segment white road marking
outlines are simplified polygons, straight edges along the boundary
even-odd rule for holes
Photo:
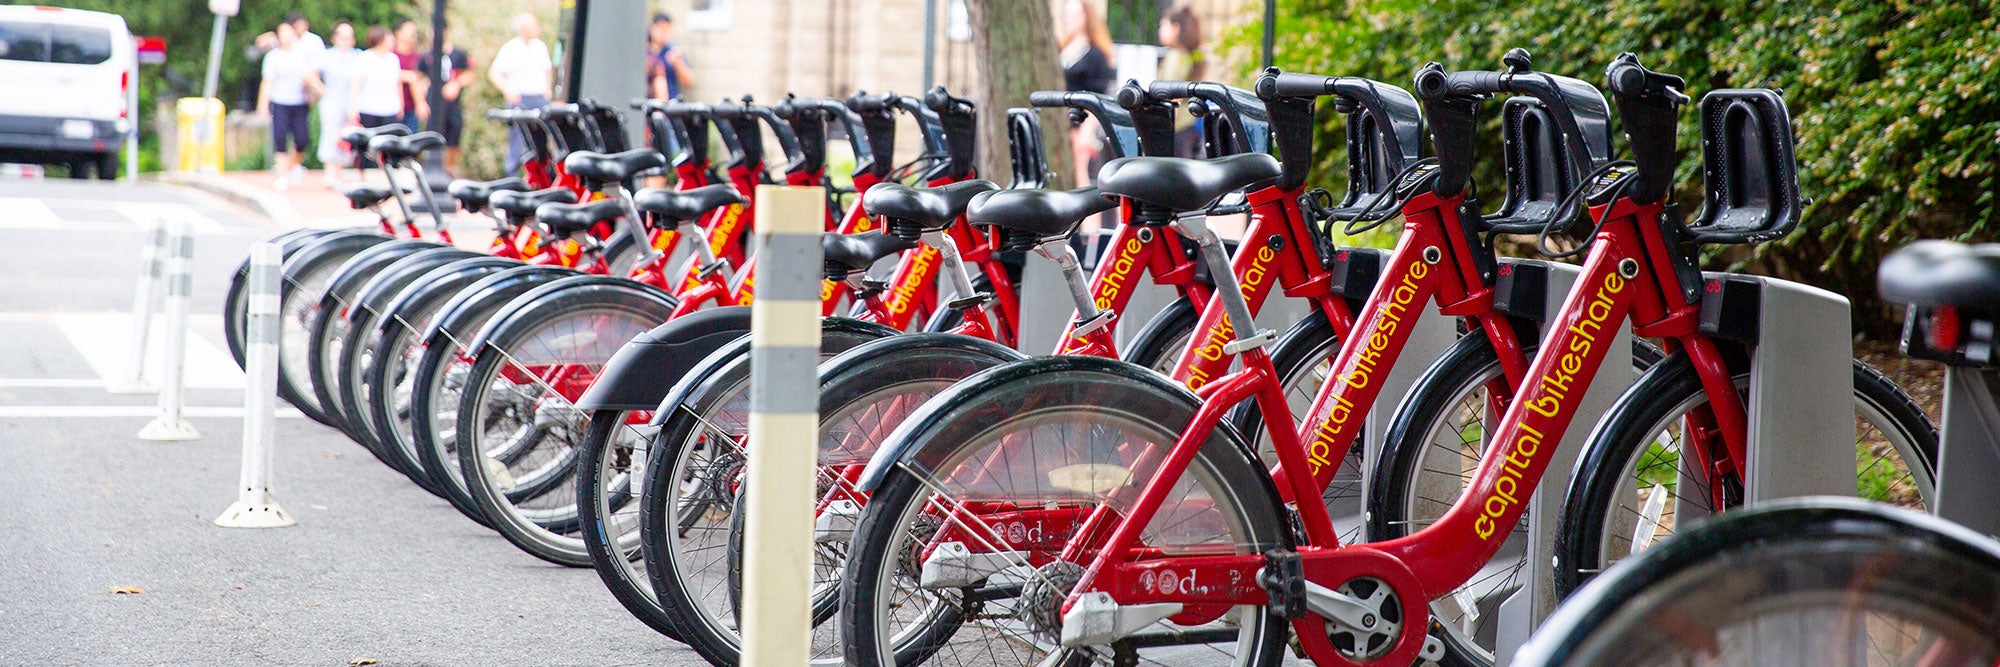
[[[107,383],[102,379],[68,378],[0,378],[0,389],[41,388],[104,388]]]
[[[100,378],[121,377],[129,362],[127,351],[132,330],[131,315],[126,313],[42,313],[39,318],[56,326],[68,339],[77,352]],[[184,387],[196,389],[242,389],[245,385],[245,377],[226,350],[200,336],[188,336],[184,365]],[[163,318],[154,320],[147,355],[147,378],[157,381],[164,376],[165,322]],[[191,328],[213,330],[221,328],[220,315],[190,316],[204,320],[200,325],[191,324]]]
[[[19,229],[60,228],[63,222],[46,203],[38,199],[32,198],[0,197],[0,228]]]
[[[150,418],[158,415],[158,408],[153,406],[0,406],[0,419],[49,418]],[[183,408],[183,416],[190,418],[214,418],[243,419],[245,410],[241,407],[190,406]],[[280,408],[275,411],[275,417],[285,419],[303,419],[304,415],[295,408]]]

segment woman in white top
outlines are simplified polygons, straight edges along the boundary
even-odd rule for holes
[[[277,174],[274,188],[283,190],[296,183],[302,170],[301,155],[309,144],[308,115],[308,88],[319,92],[321,84],[311,62],[296,48],[297,32],[288,24],[279,24],[276,31],[278,46],[264,55],[261,67],[262,81],[257,107],[258,114],[270,120],[274,157],[274,169]]]
[[[351,114],[352,78],[361,52],[355,48],[355,32],[350,22],[342,21],[335,24],[331,35],[333,44],[319,57],[317,69],[326,91],[318,102],[318,113],[321,125],[317,153],[325,169],[324,180],[329,187],[336,187],[341,181],[341,169],[352,162],[352,155],[342,147],[341,131]]]
[[[397,122],[403,113],[401,82],[402,72],[398,59],[394,52],[394,39],[389,30],[381,26],[371,26],[367,34],[367,49],[356,57],[350,86],[349,119],[364,127],[372,128]]]
[[[534,109],[547,106],[552,88],[553,64],[548,47],[539,38],[539,23],[532,14],[523,13],[514,17],[513,22],[517,37],[505,43],[495,55],[489,67],[489,79],[501,93],[510,108]],[[505,174],[514,175],[519,168],[522,155],[525,151],[525,143],[517,132],[511,132],[506,157]]]

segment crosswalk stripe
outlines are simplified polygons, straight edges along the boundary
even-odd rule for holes
[[[122,375],[129,360],[126,352],[131,334],[131,315],[123,313],[62,313],[45,315],[68,339],[77,352],[100,378],[114,378]],[[245,376],[226,351],[201,336],[188,336],[184,363],[184,387],[194,389],[242,389],[245,385]],[[149,341],[147,377],[156,379],[164,376],[165,323],[163,318],[154,322]],[[215,321],[215,328],[220,328],[220,315],[202,316]]]
[[[159,410],[152,406],[0,406],[0,419],[47,418],[150,418],[158,415]],[[243,419],[245,410],[241,407],[192,406],[183,408],[183,416],[190,418],[214,418]],[[305,416],[295,408],[281,408],[276,411],[276,417],[283,419],[301,419]]]

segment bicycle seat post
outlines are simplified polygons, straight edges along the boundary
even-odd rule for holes
[[[1215,283],[1216,295],[1221,299],[1235,339],[1223,346],[1223,352],[1232,355],[1262,347],[1273,341],[1277,335],[1276,330],[1259,330],[1229,262],[1229,257],[1218,236],[1206,223],[1206,212],[1180,213],[1172,223],[1180,234],[1196,242],[1199,254]]]
[[[1034,246],[1034,252],[1058,265],[1074,303],[1077,315],[1072,327],[1072,336],[1081,337],[1112,323],[1116,317],[1115,311],[1098,309],[1095,301],[1090,294],[1090,285],[1081,267],[1080,261],[1066,236],[1041,241]]]

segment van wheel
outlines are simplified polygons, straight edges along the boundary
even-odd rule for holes
[[[118,155],[114,153],[108,153],[97,156],[94,160],[95,176],[98,180],[107,181],[115,180],[118,176]]]
[[[89,173],[94,161],[86,159],[87,160],[76,160],[67,163],[68,171],[68,178],[81,180],[89,178]]]

